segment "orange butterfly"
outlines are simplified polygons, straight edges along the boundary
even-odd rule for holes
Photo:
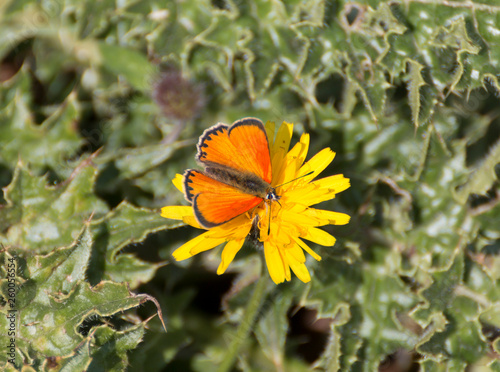
[[[257,206],[264,201],[274,201],[279,199],[275,192],[275,188],[271,187],[272,173],[268,138],[263,124],[258,118],[244,118],[233,123],[230,127],[224,124],[217,124],[204,131],[198,142],[196,160],[204,166],[204,171],[189,169],[184,172],[183,186],[185,197],[192,204],[195,216],[200,225],[206,228],[211,228],[225,223]]]

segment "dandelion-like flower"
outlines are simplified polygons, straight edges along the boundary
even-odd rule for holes
[[[257,229],[256,238],[262,243],[266,262],[272,280],[277,284],[291,279],[291,270],[302,282],[309,282],[311,278],[305,263],[306,259],[304,251],[318,261],[322,258],[308,246],[305,240],[324,246],[333,246],[336,240],[332,235],[319,228],[328,224],[339,225],[347,224],[350,218],[347,214],[331,211],[311,208],[311,206],[334,198],[336,194],[349,188],[350,181],[342,175],[336,175],[314,180],[334,159],[335,153],[329,148],[324,149],[305,162],[309,144],[309,134],[303,134],[297,144],[289,151],[293,125],[284,121],[276,134],[276,138],[272,141],[275,130],[274,123],[268,122],[265,127],[268,134],[272,171],[271,184],[280,200],[271,202],[264,200],[256,207],[223,224],[211,228],[202,234],[186,243],[174,251],[173,255],[176,260],[184,260],[225,243],[221,256],[221,262],[217,271],[219,275],[225,272],[237,253],[242,247],[252,228]],[[204,229],[197,221],[192,206],[169,206],[162,208],[161,215],[166,218],[181,220],[194,227]],[[181,192],[183,179],[180,174],[172,182]]]

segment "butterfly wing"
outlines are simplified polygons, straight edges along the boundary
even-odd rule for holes
[[[260,203],[263,199],[243,192],[236,188],[218,181],[197,170],[187,170],[184,175],[183,187],[186,199],[192,203],[195,216],[200,225],[206,228],[211,228],[222,224],[246,212]]]
[[[197,160],[206,166],[217,166],[227,168],[231,168],[243,173],[251,173],[270,184],[272,177],[269,144],[265,128],[261,121],[255,118],[245,118],[235,122],[231,127],[222,124],[218,124],[206,130],[200,138],[198,145],[198,149]]]

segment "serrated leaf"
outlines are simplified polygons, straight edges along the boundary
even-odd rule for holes
[[[131,289],[135,289],[141,284],[149,282],[155,275],[157,269],[164,265],[164,263],[152,263],[144,261],[130,254],[119,254],[114,260],[107,264],[104,277],[105,280],[111,280],[115,282],[127,282]],[[89,278],[90,281],[93,278]]]
[[[142,241],[148,234],[168,228],[178,227],[179,223],[162,217],[158,211],[136,207],[126,202],[122,202],[119,206],[100,219],[92,221],[91,225],[97,242],[105,237],[106,243],[107,258],[113,260],[118,252],[126,245],[132,243]]]
[[[471,194],[475,194],[484,195],[490,189],[492,185],[498,178],[495,169],[496,165],[500,163],[500,141],[497,141],[497,144],[493,145],[486,156],[475,169],[471,175],[467,183],[461,186],[459,190],[455,194],[458,201],[462,203],[465,203]]]
[[[282,295],[272,299],[267,311],[258,322],[255,330],[255,334],[261,347],[263,352],[272,364],[278,369],[285,364],[285,351],[284,349],[288,325],[287,313],[289,309],[292,300],[290,296]]]
[[[337,359],[331,359],[331,363],[340,365],[342,370],[353,368],[353,364],[359,362],[364,370],[375,370],[385,356],[401,348],[411,350],[416,343],[418,337],[402,327],[396,317],[396,312],[408,312],[415,306],[418,300],[404,285],[398,278],[382,265],[398,258],[385,256],[380,257],[380,266],[366,267],[360,272],[346,264],[328,265],[331,284],[323,286],[319,281],[324,280],[325,276],[315,278],[305,303],[320,308],[319,316],[324,317],[325,310],[330,308],[337,309],[331,316],[345,319],[334,329],[333,340],[339,339],[341,345],[331,346],[339,350]],[[357,353],[363,351],[363,359],[358,361]],[[341,298],[337,297],[339,292],[344,294]],[[352,277],[344,276],[351,271]],[[360,283],[370,283],[364,286]],[[346,312],[351,314],[348,318]]]
[[[70,167],[69,160],[84,143],[78,134],[77,123],[80,118],[80,110],[75,93],[70,94],[60,106],[53,112],[39,125],[35,124],[29,106],[29,98],[26,93],[29,87],[28,72],[24,67],[21,72],[17,75],[9,90],[16,92],[0,113],[0,161],[13,167],[19,160],[28,163],[40,172],[48,167],[57,172]],[[8,98],[10,93],[6,92]]]
[[[135,88],[139,90],[145,90],[150,88],[150,82],[155,69],[148,60],[145,55],[135,50],[120,46],[101,42],[98,44],[98,48],[101,54],[101,63],[104,68],[118,76],[122,76]]]
[[[74,286],[76,282],[81,281],[85,279],[85,273],[90,255],[93,241],[88,227],[86,225],[80,235],[73,245],[67,248],[62,248],[54,250],[46,256],[33,256],[26,259],[26,266],[29,271],[29,279],[37,283],[43,283],[47,292],[38,294],[41,296],[49,295],[49,293],[54,293],[61,292],[68,293]],[[46,302],[47,299],[38,299],[42,302]]]
[[[133,178],[145,173],[164,162],[171,157],[174,152],[180,148],[192,143],[192,141],[187,141],[185,142],[177,142],[173,144],[165,144],[151,145],[143,147],[138,147],[130,149],[121,149],[111,156],[106,156],[99,160],[99,162],[106,162],[114,159],[116,167],[120,170],[123,177],[126,178]]]
[[[420,257],[418,261],[422,268],[443,268],[448,266],[457,246],[465,247],[466,241],[473,235],[473,229],[467,223],[467,209],[453,198],[453,191],[456,186],[464,181],[467,174],[465,167],[465,144],[461,141],[455,141],[451,154],[439,143],[431,141],[429,147],[429,151],[424,159],[426,163],[418,180],[403,183],[408,190],[412,190],[412,197],[426,204],[419,216],[419,224],[408,231],[405,245],[418,247],[416,254]]]
[[[20,361],[27,355],[37,358],[49,356],[60,357],[69,355],[85,340],[79,331],[79,326],[90,317],[108,317],[139,305],[146,301],[148,296],[131,294],[125,284],[103,282],[93,287],[83,281],[92,243],[91,235],[88,228],[84,228],[82,234],[72,246],[58,249],[46,256],[34,255],[25,259],[23,264],[21,257],[14,258],[18,262],[17,271],[20,276],[17,281],[16,301],[9,314],[14,313],[19,318],[17,323],[16,348],[23,354],[17,354]],[[1,309],[0,326],[7,327],[7,309]],[[7,298],[7,282],[2,281],[2,297]],[[124,349],[136,347],[137,342],[133,345],[125,344]],[[8,338],[3,334],[1,342],[7,342]],[[78,357],[79,363],[87,363]]]
[[[33,175],[25,164],[19,163],[14,174],[13,180],[4,190],[4,196],[7,201],[7,205],[0,209],[0,220],[2,227],[6,232],[6,238],[0,236],[0,242],[17,246],[46,252],[57,246],[68,245],[77,237],[83,222],[93,214],[98,216],[108,211],[104,202],[97,198],[93,192],[93,187],[97,173],[97,169],[84,160],[81,165],[76,168],[71,177],[67,181],[55,186],[48,186],[46,178]],[[64,220],[64,224],[59,222]]]
[[[45,304],[35,302],[30,307],[23,310],[21,321],[28,325],[20,329],[20,334],[31,340],[30,345],[33,349],[48,355],[65,355],[75,348],[82,339],[81,335],[77,331],[77,327],[88,317],[93,315],[110,316],[119,312],[138,306],[146,299],[141,296],[131,296],[125,284],[120,284],[108,282],[103,282],[92,288],[88,283],[80,282],[66,295],[52,294],[49,298],[49,302]],[[40,314],[47,314],[51,314],[41,324],[39,318]]]
[[[461,365],[473,363],[477,361],[486,353],[488,348],[481,330],[482,326],[479,322],[480,310],[477,303],[468,296],[464,296],[465,292],[460,288],[463,279],[464,269],[463,254],[457,251],[453,262],[448,269],[433,274],[433,284],[422,292],[428,303],[414,313],[415,318],[423,320],[438,312],[442,312],[446,318],[446,324],[444,329],[436,331],[429,339],[418,346],[418,352],[437,358],[447,358],[450,366],[454,364]]]
[[[129,244],[143,241],[149,234],[162,230],[179,226],[179,222],[161,217],[160,213],[154,210],[136,207],[126,202],[122,202],[119,206],[100,219],[92,221],[91,228],[95,241],[91,263],[88,272],[90,282],[97,283],[103,279],[107,279],[119,282],[128,282],[131,288],[135,288],[140,284],[149,281],[154,275],[156,271],[162,264],[147,263],[129,254],[119,255],[120,250]]]
[[[186,331],[182,329],[178,330],[170,331],[166,333],[162,330],[155,332],[148,331],[144,337],[143,347],[139,350],[135,350],[130,357],[130,370],[143,370],[147,369],[153,372],[162,370],[165,364],[167,364],[174,359],[178,350],[188,345],[192,341]]]
[[[436,272],[432,275],[433,279],[433,283],[429,287],[422,291],[422,295],[427,301],[427,305],[422,306],[420,311],[416,312],[418,318],[423,319],[437,311],[443,311],[448,308],[450,304],[456,296],[455,291],[457,287],[462,281],[464,266],[463,257],[459,252],[455,251],[453,261],[451,261],[449,267],[441,271]]]
[[[94,341],[94,349],[92,355],[92,360],[89,366],[89,370],[115,371],[117,372],[125,370],[128,366],[127,350],[135,349],[142,340],[144,333],[144,324],[131,327],[124,331],[116,331],[105,326],[98,327],[93,335]]]
[[[60,372],[80,372],[88,371],[88,367],[91,362],[91,356],[88,351],[90,350],[91,337],[87,337],[87,338],[72,354],[61,359],[58,363],[58,367],[60,367]]]
[[[321,368],[328,372],[332,372],[339,371],[341,367],[342,347],[342,339],[338,327],[345,325],[350,319],[350,314],[349,309],[346,305],[345,307],[339,308],[339,310],[335,317],[331,320],[330,331],[327,343],[323,352],[318,360],[314,364],[314,368]]]
[[[411,108],[412,115],[412,119],[416,128],[418,128],[421,123],[419,119],[421,104],[420,88],[426,84],[422,76],[422,71],[425,67],[416,61],[408,59],[407,62],[409,67],[409,71],[407,71],[408,83],[408,92],[409,104]]]

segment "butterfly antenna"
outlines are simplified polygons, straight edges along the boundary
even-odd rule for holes
[[[305,177],[314,173],[314,171],[311,171],[307,173],[292,180],[288,181],[284,183],[274,187],[275,188],[277,188],[287,184],[295,181],[301,178]]]

